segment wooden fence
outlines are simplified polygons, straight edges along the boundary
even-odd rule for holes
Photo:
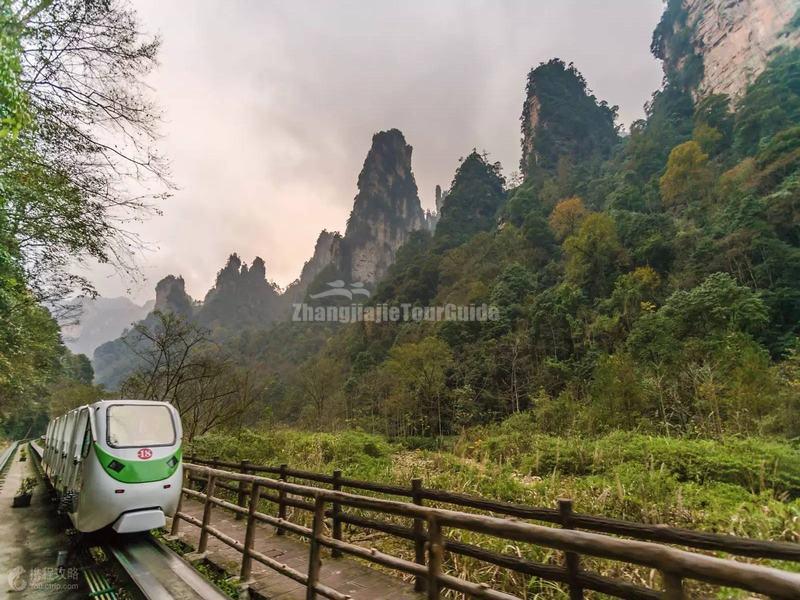
[[[456,590],[468,597],[510,600],[516,597],[442,572],[444,550],[568,586],[571,599],[582,598],[584,590],[593,590],[621,598],[685,598],[683,580],[693,580],[765,594],[774,598],[800,598],[800,574],[717,558],[644,541],[618,538],[574,529],[608,527],[625,536],[662,541],[753,556],[799,560],[797,545],[699,533],[679,529],[659,527],[574,514],[568,500],[560,502],[559,510],[539,509],[424,488],[416,479],[409,489],[347,479],[337,472],[330,476],[293,470],[284,465],[277,468],[212,460],[213,465],[239,469],[238,473],[186,462],[187,485],[193,480],[203,483],[204,492],[184,486],[185,495],[205,503],[202,521],[178,510],[171,533],[177,534],[181,519],[201,528],[198,552],[206,552],[209,534],[242,553],[241,580],[249,580],[253,559],[308,587],[308,598],[322,597],[344,600],[347,596],[319,582],[321,547],[330,548],[334,556],[348,554],[415,577],[416,589],[427,591],[427,598],[440,598],[444,589]],[[279,533],[290,532],[310,540],[308,573],[301,573],[252,549],[257,521],[274,526]],[[519,557],[497,553],[445,537],[443,528],[475,532],[508,540],[533,544],[565,552],[564,566],[538,563]],[[598,575],[581,568],[580,556],[611,559],[659,570],[665,590],[656,590]],[[414,541],[414,562],[342,540],[342,522]],[[244,544],[231,538],[211,525],[211,507],[222,507],[247,520]],[[516,517],[511,519],[432,507],[423,505],[425,499]],[[377,514],[412,519],[411,528],[346,512],[347,507]],[[287,507],[310,511],[314,515],[310,528],[286,519]],[[410,503],[340,491],[345,487],[412,498]],[[267,500],[277,504],[277,514],[269,515],[259,511],[259,500]],[[288,477],[328,484],[332,489],[289,483]],[[519,522],[520,518],[560,523],[561,528]],[[237,498],[236,503],[214,496],[220,489]],[[332,520],[331,535],[324,535],[325,518]],[[258,476],[256,472],[277,472],[279,479]]]

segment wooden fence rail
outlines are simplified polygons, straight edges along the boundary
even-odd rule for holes
[[[444,551],[456,552],[542,578],[568,584],[571,598],[582,598],[584,589],[597,590],[620,598],[685,598],[683,582],[688,579],[765,594],[773,598],[800,598],[800,574],[693,553],[654,543],[619,538],[572,529],[575,517],[564,502],[558,512],[564,521],[563,528],[524,523],[513,519],[463,512],[303,485],[246,473],[237,473],[186,462],[184,467],[188,484],[193,475],[204,483],[205,493],[184,485],[184,494],[204,503],[203,518],[199,520],[179,510],[173,521],[172,533],[177,534],[181,519],[201,528],[199,552],[205,552],[209,534],[242,553],[241,579],[246,581],[250,574],[253,559],[307,586],[307,600],[320,596],[341,600],[348,597],[319,582],[321,548],[326,547],[341,554],[347,554],[414,576],[426,590],[428,599],[440,599],[444,589],[456,590],[468,597],[501,600],[519,600],[514,596],[443,572]],[[325,535],[324,520],[329,517],[344,522],[377,529],[415,542],[416,550],[422,540],[423,557],[416,552],[414,562],[345,541],[338,537]],[[494,553],[449,539],[444,534],[444,528],[474,532],[513,541],[538,545],[564,552],[566,566],[545,565],[515,557]],[[278,529],[305,537],[310,541],[307,573],[301,573],[253,549],[255,522],[267,523]],[[661,572],[664,590],[654,590],[607,578],[582,570],[580,556],[609,559],[652,568]],[[234,540],[212,526],[212,506],[222,507],[248,519],[244,543]],[[347,508],[412,519],[415,527],[408,528],[347,513]],[[306,527],[286,519],[286,506],[295,506],[313,512],[312,527]],[[218,488],[250,498],[247,507],[213,496]],[[281,502],[277,516],[259,512],[259,499]],[[340,477],[331,477],[330,485],[343,483]],[[290,476],[289,469],[279,468],[279,475]]]
[[[568,523],[562,510],[535,507],[442,490],[423,487],[421,479],[412,480],[409,487],[362,481],[338,476],[291,469],[286,464],[277,467],[254,465],[247,460],[237,463],[189,456],[185,459],[191,463],[213,467],[231,469],[241,472],[241,464],[248,463],[247,473],[267,473],[277,475],[283,480],[293,479],[329,485],[340,490],[346,488],[408,498],[420,506],[425,500],[459,507],[485,511],[493,514],[557,524],[566,527],[628,537],[640,540],[678,545],[700,550],[718,551],[746,557],[800,562],[800,544],[792,542],[782,542],[759,540],[728,535],[702,532],[656,524],[648,524],[583,514],[569,511]],[[312,510],[311,505],[291,504],[284,499],[284,505],[306,510]],[[244,507],[244,495],[238,504]]]

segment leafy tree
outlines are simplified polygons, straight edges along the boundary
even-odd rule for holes
[[[712,348],[725,334],[739,332],[754,335],[768,322],[768,313],[762,300],[750,289],[737,283],[729,274],[715,273],[691,290],[680,290],[673,293],[661,308],[654,312],[643,315],[637,322],[629,338],[629,345],[637,357],[650,359],[656,362],[663,359],[677,360],[683,351],[683,343],[694,339],[703,342],[702,348]]]
[[[626,261],[625,251],[619,241],[614,222],[608,215],[595,213],[586,217],[577,233],[565,240],[564,247],[566,254],[566,275],[567,281],[585,289],[591,297],[601,297],[610,290],[614,279],[620,268]]]
[[[751,156],[773,136],[783,129],[800,124],[800,50],[794,49],[776,57],[748,88],[737,106],[734,129],[734,148],[740,157]]]
[[[376,302],[386,302],[392,300],[402,303],[418,303],[422,305],[429,304],[435,295],[440,275],[439,263],[441,255],[437,252],[433,252],[433,237],[426,231],[414,231],[408,241],[398,250],[395,262],[391,265],[385,278],[379,282],[377,289],[373,297]]]
[[[701,204],[710,196],[713,179],[713,173],[709,165],[709,157],[702,150],[699,144],[693,140],[675,147],[670,153],[665,173],[660,179],[660,188],[662,200],[665,207],[674,211],[678,211]]]
[[[632,272],[622,275],[615,281],[613,291],[608,299],[604,304],[605,308],[619,317],[625,330],[629,331],[635,322],[642,313],[654,310],[662,283],[661,279],[657,272],[650,267],[638,267]]]
[[[73,260],[87,256],[131,270],[130,252],[137,242],[124,223],[148,209],[148,198],[129,184],[152,178],[165,185],[165,167],[154,148],[157,112],[145,95],[143,79],[154,64],[159,41],[148,39],[140,33],[134,13],[123,4],[101,0],[42,1],[32,4],[14,0],[3,18],[11,19],[19,50],[16,80],[31,118],[16,136],[3,138],[0,184],[4,191],[0,212],[9,232],[5,239],[26,266],[31,287],[38,297],[52,303],[75,290],[92,291],[86,279],[68,272]]]
[[[548,220],[550,227],[559,241],[562,241],[568,237],[575,234],[583,221],[590,212],[585,208],[582,200],[578,197],[573,197],[561,201],[554,208]]]
[[[253,406],[257,398],[250,373],[238,370],[232,361],[209,341],[207,331],[187,321],[180,315],[155,311],[156,324],[139,323],[134,329],[134,335],[140,342],[132,346],[143,366],[122,383],[120,394],[124,396],[168,402],[175,406],[181,416],[185,434],[189,440],[214,428],[237,423]]]
[[[579,288],[567,283],[547,290],[534,298],[529,310],[530,334],[538,360],[543,361],[547,358],[558,360],[574,356],[580,352],[580,341],[583,335],[581,319],[579,313],[585,306],[586,298]]]
[[[634,361],[631,356],[625,353],[620,353],[609,356],[602,356],[594,372],[591,392],[593,419],[599,429],[620,427],[633,430],[644,415],[647,402],[646,395]]]
[[[712,94],[702,99],[695,108],[694,117],[694,127],[692,138],[699,143],[703,151],[711,156],[715,156],[730,147],[733,133],[734,117],[730,109],[730,98],[723,94]]]
[[[676,221],[670,216],[663,213],[642,213],[630,211],[614,211],[610,213],[613,217],[620,240],[635,266],[650,266],[660,273],[665,275],[672,268],[676,253],[674,242],[677,231]]]
[[[392,397],[397,409],[404,415],[404,421],[411,424],[411,432],[419,434],[434,433],[440,436],[448,432],[449,411],[446,382],[447,371],[452,367],[453,358],[450,350],[444,342],[435,338],[427,337],[417,343],[408,343],[397,346],[390,351],[389,357],[384,366],[385,371],[394,381]]]

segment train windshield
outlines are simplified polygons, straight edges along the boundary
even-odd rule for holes
[[[109,445],[113,447],[162,446],[175,444],[176,439],[176,433],[171,411],[165,405],[134,405],[113,405],[108,408],[107,415],[107,436]]]

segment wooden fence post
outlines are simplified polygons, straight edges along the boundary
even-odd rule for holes
[[[212,504],[211,499],[214,493],[216,476],[209,474],[206,486],[206,495],[202,520],[201,530],[197,553],[202,554],[206,552],[208,537],[208,531],[207,529],[210,523],[211,517]]]
[[[257,511],[258,504],[260,497],[260,485],[257,483],[252,483],[248,508],[248,517],[243,556],[240,575],[240,581],[245,584],[250,578],[252,563],[251,551],[253,547],[256,527],[256,520],[254,516]]]
[[[439,600],[441,587],[439,579],[442,569],[444,543],[440,525],[432,515],[428,521],[428,563],[427,596],[428,600]]]
[[[665,590],[664,591],[664,596],[665,600],[685,600],[686,597],[684,593],[683,585],[681,576],[670,572],[662,571],[662,576]]]
[[[423,566],[426,564],[425,557],[425,543],[423,519],[420,517],[415,517],[413,523],[413,529],[415,553],[415,562]],[[412,492],[412,500],[415,505],[422,506],[423,501],[421,492],[422,490],[422,478],[414,478],[411,480]],[[416,576],[414,590],[420,592],[425,590],[425,578],[421,576]]]
[[[321,545],[319,542],[323,530],[325,514],[325,502],[324,498],[320,496],[315,496],[315,510],[312,528],[312,533],[310,541],[309,564],[307,578],[307,587],[306,600],[315,600],[317,596],[316,590],[316,586],[319,580],[319,574],[321,567]]]
[[[340,518],[341,506],[339,502],[333,502],[332,507],[332,531],[333,539],[340,541],[342,541],[342,525]],[[333,476],[332,489],[335,491],[341,491],[341,470],[333,470]],[[340,558],[342,554],[339,549],[334,548],[332,551],[332,558]]]
[[[569,584],[569,594],[570,600],[582,600],[584,596],[582,587],[578,581],[578,577],[580,569],[580,559],[577,553],[569,551],[565,553],[565,560]],[[572,518],[572,512],[573,504],[571,499],[562,499],[557,500],[561,519],[561,524],[564,529],[573,529]]]
[[[177,507],[172,521],[170,533],[171,536],[177,536],[179,531],[180,517],[177,515],[180,513],[182,506],[184,493],[183,488],[187,487],[191,488],[190,474],[189,471],[184,469],[182,475],[180,486],[180,490]]]
[[[247,484],[244,480],[239,480],[238,485],[237,505],[241,507],[245,507],[245,501],[247,494]],[[248,474],[248,465],[251,464],[249,460],[242,460],[240,464],[240,474]],[[243,518],[243,514],[237,512],[235,515],[235,520],[240,520]]]
[[[278,489],[278,495],[279,499],[278,506],[278,518],[285,520],[286,518],[286,506],[285,501],[286,497],[286,493],[284,489]],[[280,468],[279,480],[285,482],[287,481],[287,477],[286,473],[288,466],[287,464],[281,464],[279,468]],[[281,528],[277,528],[276,535],[284,535],[285,531]]]

